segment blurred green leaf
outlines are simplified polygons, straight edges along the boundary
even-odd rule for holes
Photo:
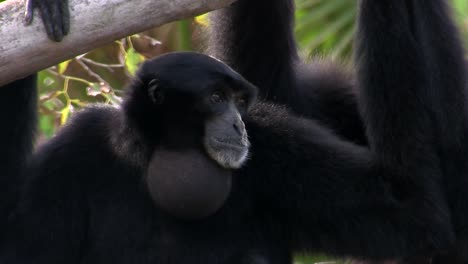
[[[67,60],[63,62],[58,65],[58,71],[61,75],[62,74],[67,70],[69,63],[70,65],[71,60]]]
[[[300,48],[308,57],[317,54],[325,54],[334,57],[348,58],[351,54],[355,28],[356,9],[356,0],[296,0],[296,28],[295,26],[296,37]]]
[[[47,137],[51,137],[55,132],[55,130],[54,117],[50,115],[40,115],[39,118],[39,127],[43,134]]]
[[[60,111],[61,115],[60,124],[63,125],[68,121],[68,117],[69,117],[71,111],[70,111],[71,106],[66,106],[68,107],[63,108],[61,112]]]
[[[468,1],[466,0],[451,0],[453,1],[453,5],[455,16],[460,27],[466,49],[468,49]]]
[[[145,58],[140,53],[136,52],[134,48],[129,48],[126,53],[125,61],[125,65],[128,72],[133,76],[135,76],[137,70],[141,62],[143,62]]]
[[[203,26],[208,26],[209,24],[208,12],[204,14],[200,15],[196,17],[195,18],[195,22],[196,22]]]
[[[468,1],[464,0],[453,0],[454,5],[453,3],[455,9],[459,10],[461,12],[465,14],[463,15],[468,15]]]
[[[192,20],[190,19],[186,19],[184,20],[178,21],[178,33],[179,31],[178,38],[179,38],[178,45],[178,50],[192,50],[192,35],[191,24]]]

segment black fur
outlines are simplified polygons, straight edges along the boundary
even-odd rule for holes
[[[0,131],[0,145],[3,149],[0,153],[0,166],[2,169],[0,180],[1,191],[0,212],[1,216],[0,221],[1,232],[3,233],[8,217],[15,208],[18,191],[18,187],[22,184],[23,180],[20,175],[23,175],[23,171],[32,152],[37,120],[37,89],[36,84],[37,78],[37,74],[33,74],[24,78],[5,85],[0,88],[0,119],[4,123],[3,127]],[[69,30],[69,21],[68,0],[28,0],[26,3],[26,15],[25,19],[27,24],[32,23],[34,9],[38,9],[41,15],[48,36],[51,40],[58,41],[62,40]]]
[[[353,77],[350,73],[331,63],[323,61],[316,61],[309,64],[305,64],[299,60],[293,34],[292,27],[294,16],[293,0],[239,0],[231,6],[215,12],[212,17],[209,52],[227,63],[251,82],[259,87],[261,98],[288,105],[297,113],[317,120],[331,128],[339,135],[363,145],[366,139],[362,122],[359,115],[355,96],[356,92]]]
[[[37,89],[36,84],[37,78],[37,74],[31,75],[3,86],[0,90],[0,120],[2,120],[4,127],[0,132],[0,146],[4,147],[0,154],[0,165],[2,172],[0,179],[2,198],[0,202],[0,214],[5,217],[0,218],[1,233],[6,226],[6,220],[15,207],[17,196],[18,188],[23,181],[20,177],[28,159],[32,152],[37,115]],[[26,10],[25,23],[30,24],[33,19],[33,13],[36,7],[39,11],[49,39],[60,42],[69,31],[69,21],[68,0],[26,0]]]
[[[352,122],[357,114],[357,103],[346,101],[345,110],[331,108],[341,104],[341,98],[352,96],[352,90],[338,97],[341,83],[318,76],[307,77],[332,90],[306,90],[311,84],[302,84],[307,78],[296,75],[294,68],[297,62],[289,41],[284,54],[289,50],[293,60],[283,70],[289,74],[283,75],[282,63],[262,64],[260,59],[275,60],[275,56],[263,57],[258,54],[259,63],[249,71],[239,70],[249,78],[257,70],[266,74],[255,81],[264,97],[290,104],[298,112],[331,126],[330,130],[313,121],[296,117],[285,109],[267,104],[256,104],[245,120],[252,145],[252,158],[235,176],[231,195],[224,207],[215,215],[199,221],[180,221],[155,208],[142,183],[144,168],[155,142],[142,135],[148,135],[146,128],[156,129],[157,119],[147,115],[147,101],[134,102],[142,108],[129,121],[127,112],[111,108],[90,108],[77,115],[59,134],[35,153],[28,167],[26,183],[0,257],[2,263],[290,263],[293,250],[318,250],[337,255],[375,259],[396,258],[440,250],[451,243],[452,233],[447,211],[440,188],[440,177],[446,170],[444,150],[445,143],[437,136],[442,132],[438,122],[442,119],[448,127],[457,122],[449,121],[452,107],[461,98],[453,96],[439,96],[448,84],[456,95],[463,90],[452,78],[437,78],[432,75],[452,68],[437,53],[443,52],[422,41],[430,37],[433,31],[426,23],[418,23],[413,1],[379,1],[363,0],[358,46],[358,80],[370,147],[362,147],[336,136],[334,131],[356,142],[363,142],[364,133],[359,134]],[[440,13],[437,1],[425,7],[424,16],[435,21]],[[177,69],[171,72],[175,82],[187,78],[196,81],[204,78],[203,69],[197,75],[176,77]],[[137,80],[130,90],[145,88]],[[280,68],[272,76],[267,69],[272,66]],[[273,7],[280,6],[285,2],[269,1]],[[122,146],[142,152],[122,151]],[[132,121],[143,121],[143,126],[135,126]],[[133,162],[134,154],[143,165]],[[250,8],[262,6],[252,1]],[[319,113],[320,106],[331,106]],[[341,111],[348,120],[341,122]],[[342,87],[353,87],[346,81]],[[278,8],[269,11],[288,11]],[[265,92],[269,88],[273,97]],[[29,140],[29,134],[21,138]]]
[[[161,71],[158,59],[147,62],[129,90],[129,96],[121,109],[104,107],[87,109],[77,115],[57,135],[35,153],[27,172],[27,179],[15,217],[10,223],[9,234],[0,256],[0,263],[272,263],[291,263],[293,250],[322,251],[332,254],[375,259],[394,258],[441,249],[451,242],[451,232],[443,202],[438,201],[439,186],[434,181],[415,177],[408,183],[401,170],[382,168],[380,156],[365,148],[343,140],[313,121],[296,117],[283,108],[267,104],[257,103],[244,119],[250,137],[252,157],[242,169],[234,171],[232,191],[225,205],[214,215],[198,221],[178,220],[155,207],[142,180],[150,153],[159,144],[160,124],[170,124],[164,112],[156,112],[147,91],[148,81],[152,79],[171,80],[166,88],[175,92],[190,88],[202,91],[218,72],[224,80],[232,79],[234,72],[227,71],[222,63],[198,54],[183,53],[171,56],[175,59]],[[424,161],[412,173],[425,173],[430,177],[439,174],[434,151],[427,142],[432,139],[432,134],[427,132],[427,137],[416,143],[416,148],[425,151]],[[403,198],[392,195],[392,185],[411,184],[419,187],[418,192],[409,192]],[[395,155],[398,151],[410,152],[404,144],[393,148],[388,155]],[[172,101],[171,111],[186,108],[180,102]],[[424,97],[426,93],[417,82],[415,87],[404,87],[420,92]],[[414,127],[430,130],[427,123],[417,123]],[[420,136],[419,131],[407,130],[410,137]],[[385,101],[381,108],[395,110],[386,104],[395,102]],[[369,76],[382,77],[371,71]],[[134,156],[142,163],[134,163]],[[378,123],[370,120],[372,127]]]
[[[18,187],[21,181],[20,176],[32,151],[37,111],[37,90],[35,89],[36,77],[34,74],[23,79],[18,80],[0,88],[0,119],[3,124],[0,133],[0,145],[3,149],[0,152],[0,167],[2,168],[0,180],[1,195],[0,204],[0,228],[1,226],[0,235],[3,234],[7,219],[9,215],[12,211],[16,203]]]
[[[278,103],[286,103],[298,113],[317,120],[345,138],[361,143],[368,141],[387,169],[399,169],[409,171],[420,171],[414,174],[427,177],[419,165],[435,164],[434,175],[426,180],[444,181],[445,193],[450,205],[454,228],[460,240],[465,240],[468,211],[468,197],[464,190],[468,190],[467,163],[466,117],[465,100],[466,72],[463,65],[463,53],[457,31],[452,22],[444,0],[424,2],[414,0],[361,2],[360,31],[358,37],[360,80],[358,89],[362,94],[356,94],[356,83],[351,76],[328,63],[316,62],[306,65],[299,61],[292,33],[293,6],[292,1],[240,0],[230,7],[217,12],[213,19],[211,51],[258,86],[263,97]],[[411,192],[412,185],[398,186],[396,191]],[[453,260],[443,260],[439,263],[453,263]],[[367,138],[363,128],[367,124]],[[426,146],[420,142],[425,141],[432,146]],[[361,105],[360,116],[357,101]],[[420,144],[422,148],[417,148],[414,144]],[[437,174],[444,176],[441,180]]]
[[[68,0],[26,0],[26,11],[25,20],[26,24],[30,24],[33,20],[34,16],[34,10],[38,9],[44,25],[47,35],[51,40],[56,41],[60,41],[69,33],[70,27],[70,15],[69,11]]]
[[[414,0],[407,3],[413,15],[421,19],[415,21],[412,29],[415,33],[415,39],[419,43],[421,52],[425,59],[426,70],[431,73],[427,75],[428,85],[433,91],[433,96],[437,99],[432,101],[433,110],[432,117],[435,121],[437,149],[441,158],[444,175],[444,180],[446,195],[450,205],[454,229],[457,236],[457,245],[450,251],[441,256],[435,258],[434,263],[468,263],[467,247],[468,239],[468,196],[466,192],[468,188],[468,138],[466,137],[468,130],[466,101],[467,97],[466,89],[468,82],[466,65],[464,59],[464,54],[458,32],[449,16],[449,8],[445,1],[432,1],[425,3]]]

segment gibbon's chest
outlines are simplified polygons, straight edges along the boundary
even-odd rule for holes
[[[86,240],[83,244],[84,252],[83,263],[155,263],[159,264],[170,263],[237,263],[236,259],[244,258],[243,254],[250,254],[248,248],[263,246],[261,243],[251,244],[254,239],[259,236],[257,228],[250,222],[249,215],[252,215],[246,200],[237,190],[233,191],[223,207],[214,215],[204,219],[192,221],[179,220],[165,213],[156,206],[147,191],[143,180],[139,179],[138,173],[122,168],[114,170],[108,165],[109,173],[100,179],[96,179],[89,187],[88,202],[89,207]]]

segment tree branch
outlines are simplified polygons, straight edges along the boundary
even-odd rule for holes
[[[138,33],[168,22],[194,16],[223,7],[236,0],[105,0],[70,0],[71,20],[71,32],[61,43],[56,43],[48,39],[39,16],[35,13],[35,19],[32,25],[26,27],[23,22],[25,7],[22,0],[10,0],[0,4],[0,86],[7,83],[70,58],[128,35]]]

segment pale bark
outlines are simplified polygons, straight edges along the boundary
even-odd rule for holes
[[[40,18],[36,10],[34,23],[28,26],[23,25],[25,7],[22,0],[9,0],[0,4],[0,86],[4,84],[83,53],[128,35],[134,34],[168,22],[194,16],[223,7],[236,0],[70,0],[71,24],[71,32],[62,42],[57,43],[48,39]]]

